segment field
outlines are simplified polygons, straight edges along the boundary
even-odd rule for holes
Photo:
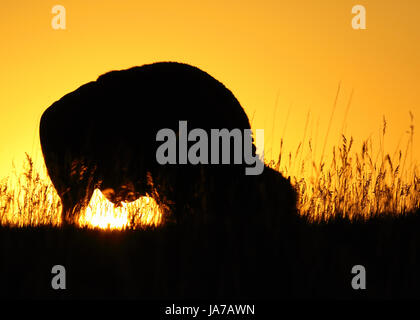
[[[60,201],[48,179],[35,169],[29,155],[24,166],[23,173],[4,179],[0,187],[0,297],[5,298],[138,298],[144,299],[187,298],[394,298],[420,298],[419,256],[420,238],[420,181],[417,167],[408,158],[413,145],[413,130],[404,149],[393,154],[373,153],[372,141],[364,141],[360,152],[352,152],[353,138],[342,137],[341,145],[333,149],[330,163],[314,161],[311,154],[301,155],[305,142],[312,152],[311,141],[303,141],[294,155],[281,155],[271,166],[290,178],[299,195],[296,212],[287,217],[275,214],[270,207],[263,208],[253,216],[238,220],[228,217],[203,223],[198,214],[181,225],[163,224],[161,214],[152,199],[145,198],[119,211],[103,208],[109,205],[97,197],[80,221],[80,228],[60,228]],[[66,266],[66,290],[51,289],[51,267],[58,264]],[[353,265],[364,265],[367,275],[367,290],[353,290],[351,286]],[[302,174],[308,166],[313,175]],[[383,136],[387,132],[384,123]]]
[[[275,231],[261,223],[253,222],[233,224],[225,223],[202,226],[194,223],[144,231],[135,230],[111,231],[84,229],[63,229],[48,227],[13,228],[3,227],[0,232],[1,242],[0,285],[2,298],[47,298],[51,299],[76,298],[198,299],[203,298],[219,299],[246,298],[268,299],[297,298],[420,298],[418,288],[420,281],[418,274],[420,263],[418,248],[420,237],[418,230],[420,224],[419,211],[410,215],[395,217],[374,218],[366,222],[351,222],[339,219],[327,224],[309,224],[299,220]],[[51,285],[51,267],[60,264],[66,267],[66,290],[52,290]],[[351,286],[352,275],[351,270],[354,265],[363,265],[367,271],[366,290],[353,290]]]

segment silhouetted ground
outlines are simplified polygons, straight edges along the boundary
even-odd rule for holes
[[[308,224],[302,218],[275,226],[259,221],[228,222],[200,225],[194,222],[176,226],[168,226],[155,230],[102,231],[70,228],[64,229],[43,227],[35,228],[13,228],[1,227],[0,232],[0,298],[116,298],[164,299],[203,298],[247,298],[270,299],[293,298],[420,298],[420,257],[417,252],[420,247],[420,209],[415,214],[399,217],[374,218],[365,223],[339,220],[320,225]],[[67,290],[52,290],[51,285],[51,267],[58,264],[66,266]],[[361,264],[366,268],[367,290],[353,290],[351,286],[351,267]]]

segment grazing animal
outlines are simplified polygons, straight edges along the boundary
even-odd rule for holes
[[[224,214],[240,209],[241,198],[257,205],[252,199],[257,192],[261,177],[244,175],[245,164],[201,165],[182,164],[160,165],[156,159],[156,151],[160,143],[156,141],[156,133],[164,127],[177,131],[180,120],[187,120],[189,129],[200,128],[208,132],[212,129],[250,129],[249,121],[241,105],[231,92],[221,83],[202,70],[186,64],[171,62],[161,62],[119,71],[112,71],[102,75],[97,80],[85,84],[54,103],[43,113],[40,123],[40,137],[42,150],[48,173],[62,202],[62,224],[75,224],[80,212],[89,202],[95,188],[100,189],[106,198],[118,206],[123,201],[133,201],[144,195],[154,196],[158,203],[178,221],[190,210],[201,209]],[[294,192],[288,182],[278,173],[269,171],[261,176],[274,175],[274,180],[282,182],[280,193],[290,194],[288,206],[294,206],[293,200]]]

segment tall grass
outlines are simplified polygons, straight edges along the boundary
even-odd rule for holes
[[[1,180],[0,185],[0,224],[14,226],[18,227],[27,226],[48,225],[57,226],[61,224],[61,219],[60,215],[61,209],[61,202],[52,185],[49,180],[41,178],[40,172],[36,172],[31,157],[27,153],[22,170],[13,169],[12,175]]]
[[[290,152],[286,158],[281,151],[277,161],[271,161],[268,165],[282,172],[286,177],[290,177],[292,183],[299,194],[297,206],[301,215],[306,217],[311,221],[324,221],[334,218],[365,219],[383,214],[404,214],[420,208],[420,177],[418,166],[414,164],[409,154],[412,156],[414,127],[410,125],[410,135],[405,149],[396,151],[392,156],[384,152],[383,143],[386,133],[386,121],[384,120],[379,152],[375,155],[371,137],[363,142],[360,151],[353,151],[353,138],[348,139],[343,133],[340,144],[333,147],[331,160],[327,163],[322,159],[316,163],[311,138],[306,142],[306,133],[293,156]],[[0,224],[18,227],[44,225],[59,226],[61,222],[61,203],[49,178],[41,178],[41,174],[35,170],[31,157],[27,154],[21,171],[14,169],[11,176],[0,181]],[[88,207],[83,213],[79,221],[81,227],[109,229],[141,228],[160,225],[162,216],[156,202],[149,198],[142,198],[130,204],[126,204],[121,208],[115,209],[97,189]],[[307,143],[309,152],[303,157],[303,147]],[[311,170],[312,175],[305,175],[307,167]]]
[[[412,155],[414,136],[414,125],[410,124],[409,138],[405,149],[396,151],[392,156],[384,151],[384,143],[387,123],[384,119],[379,149],[375,155],[372,137],[363,141],[361,149],[357,151],[353,150],[354,141],[353,137],[348,138],[342,133],[341,142],[332,148],[331,161],[325,162],[322,156],[319,162],[315,160],[311,138],[308,142],[308,154],[302,158],[303,143],[299,144],[294,155],[289,153],[285,164],[281,165],[283,156],[281,151],[277,161],[271,161],[269,165],[282,172],[291,179],[292,183],[299,194],[298,201],[298,208],[301,215],[307,217],[311,222],[327,221],[333,218],[366,219],[384,214],[391,214],[398,215],[412,212],[420,207],[420,174],[418,166],[413,162]],[[310,175],[305,174],[309,166]]]
[[[21,171],[14,168],[12,175],[0,181],[0,225],[5,225],[16,227],[45,225],[56,226],[61,225],[61,201],[52,184],[48,178],[40,178],[47,175],[45,167],[43,174],[35,169],[31,156],[27,154]],[[112,229],[135,229],[156,226],[160,224],[162,217],[161,213],[155,201],[151,198],[143,197],[129,204],[123,203],[122,207],[116,208],[105,198],[99,190],[95,190],[89,205],[81,214],[78,222],[80,227],[89,228]]]

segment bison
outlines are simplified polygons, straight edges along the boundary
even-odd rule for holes
[[[75,224],[80,212],[89,202],[95,188],[100,189],[107,198],[117,206],[123,201],[133,201],[144,195],[152,195],[168,215],[179,221],[188,212],[204,211],[219,214],[232,214],[243,209],[256,210],[270,191],[265,190],[262,197],[255,196],[261,192],[261,183],[270,180],[269,189],[274,190],[286,207],[294,207],[294,193],[289,182],[273,170],[266,168],[261,176],[246,176],[243,169],[245,164],[201,165],[161,165],[156,160],[156,151],[159,145],[155,135],[161,128],[169,128],[177,132],[180,119],[188,121],[189,128],[200,128],[208,131],[215,128],[232,130],[236,128],[241,130],[250,129],[249,120],[239,102],[225,86],[202,70],[186,64],[171,62],[161,62],[118,71],[112,71],[102,75],[95,81],[87,83],[53,103],[42,115],[40,123],[40,141],[48,173],[62,203],[62,224]]]

